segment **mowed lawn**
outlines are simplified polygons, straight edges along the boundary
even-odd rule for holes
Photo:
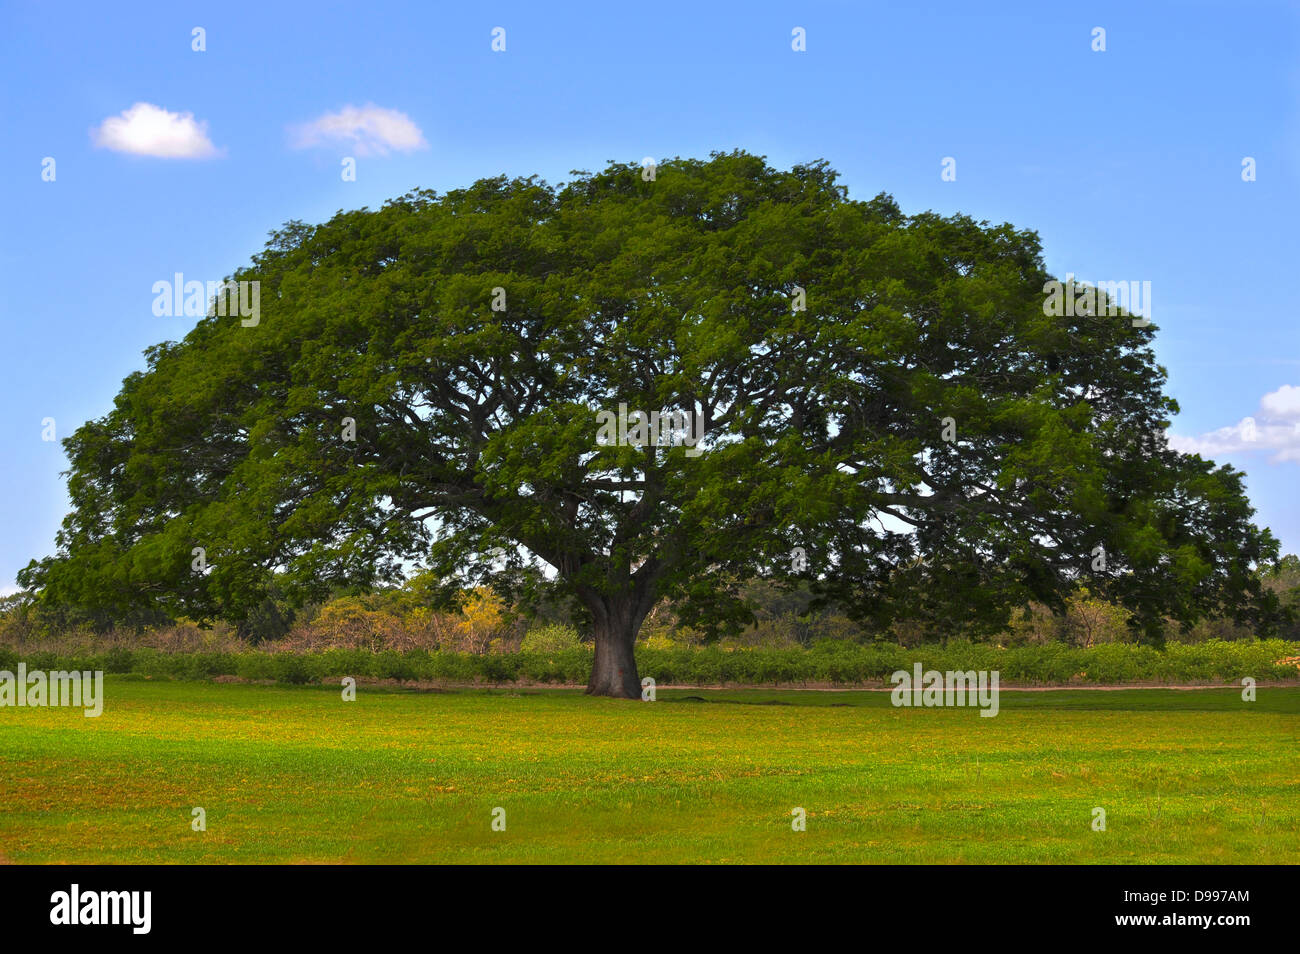
[[[1256,702],[1242,702],[1239,690],[1002,692],[1000,715],[982,719],[975,708],[897,709],[885,693],[663,690],[654,704],[593,699],[569,690],[418,692],[360,686],[356,702],[343,702],[338,686],[291,687],[150,681],[109,676],[104,714],[95,720],[69,709],[0,709],[0,859],[18,863],[689,862],[1297,863],[1300,854],[1300,688],[1261,688]],[[206,809],[207,832],[191,831],[191,808]],[[807,811],[807,831],[792,831],[791,810]],[[1106,809],[1106,832],[1092,831],[1094,806]],[[492,812],[505,808],[506,831],[492,831]]]

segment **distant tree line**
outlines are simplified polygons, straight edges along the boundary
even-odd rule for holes
[[[592,627],[580,607],[548,602],[510,604],[486,586],[463,590],[453,609],[446,609],[441,584],[423,572],[399,585],[369,590],[342,588],[324,600],[297,607],[273,589],[243,623],[205,625],[160,614],[123,621],[91,618],[39,602],[26,590],[0,599],[0,643],[14,646],[74,641],[90,647],[101,644],[138,645],[179,651],[271,645],[300,650],[343,648],[375,651],[421,649],[480,654],[534,650],[555,651],[592,644]],[[642,626],[640,644],[656,648],[695,647],[717,642],[725,647],[806,648],[824,639],[859,644],[881,642],[907,647],[965,639],[1008,647],[1057,643],[1079,647],[1135,641],[1128,611],[1080,586],[1066,599],[1063,611],[1032,602],[1015,612],[1007,628],[993,634],[970,631],[957,618],[946,624],[916,620],[896,621],[884,630],[868,630],[836,606],[819,606],[809,587],[759,579],[735,585],[734,596],[750,609],[749,621],[739,632],[718,639],[685,623],[691,616],[677,601],[665,599],[655,606]],[[1225,616],[1208,616],[1189,628],[1169,620],[1165,637],[1170,642],[1236,641],[1266,635],[1300,641],[1300,557],[1287,555],[1258,574],[1262,588],[1277,595],[1287,618],[1277,633],[1262,634]]]

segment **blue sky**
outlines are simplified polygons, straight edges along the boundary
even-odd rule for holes
[[[445,190],[502,172],[563,181],[570,170],[741,147],[781,165],[828,159],[856,198],[890,191],[906,211],[960,212],[1039,231],[1050,270],[1090,280],[1150,280],[1158,355],[1182,410],[1173,428],[1183,446],[1244,468],[1259,517],[1291,552],[1300,552],[1300,520],[1293,502],[1300,469],[1300,338],[1293,310],[1300,190],[1300,9],[1284,3],[740,3],[566,4],[322,3],[69,5],[8,0],[0,9],[1,124],[0,187],[7,227],[0,232],[4,366],[0,423],[0,593],[29,559],[49,553],[66,506],[61,445],[42,440],[42,419],[53,418],[59,439],[108,410],[123,377],[142,366],[145,346],[184,335],[194,319],[154,316],[152,283],[174,276],[216,281],[247,261],[271,230],[291,218],[313,221],[423,187]],[[340,177],[343,156],[356,157],[356,182]],[[956,159],[956,181],[940,180],[942,158]],[[1242,180],[1242,158],[1256,159],[1256,181]],[[505,52],[491,50],[493,27],[505,28]],[[791,49],[793,28],[806,30],[806,52]],[[1106,29],[1106,51],[1092,50],[1094,27]],[[192,50],[194,27],[205,29],[205,51]],[[44,158],[55,159],[53,182],[42,179]]]

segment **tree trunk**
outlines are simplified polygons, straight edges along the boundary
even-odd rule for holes
[[[635,638],[639,623],[629,611],[610,613],[603,618],[597,618],[594,631],[595,647],[592,673],[586,694],[640,700],[642,691],[634,654]]]

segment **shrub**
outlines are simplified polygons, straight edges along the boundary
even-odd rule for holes
[[[411,680],[417,678],[416,672],[410,661],[404,656],[394,650],[386,650],[373,657],[373,663],[370,670],[373,675],[379,678],[402,680]]]
[[[276,679],[275,665],[273,661],[276,657],[270,654],[256,652],[240,654],[237,659],[237,675],[241,678],[255,680]],[[288,659],[293,659],[293,654],[279,654]]]
[[[118,674],[131,672],[134,664],[134,656],[131,651],[123,647],[118,646],[111,649],[104,655],[103,666],[105,672]]]
[[[1102,642],[1085,649],[1058,642],[1004,648],[958,640],[907,648],[888,643],[866,644],[820,641],[811,648],[767,648],[728,650],[713,645],[702,649],[637,646],[639,672],[662,685],[793,685],[810,682],[841,685],[883,684],[894,670],[911,670],[915,663],[935,670],[999,670],[1004,684],[1121,684],[1141,682],[1230,684],[1248,676],[1263,680],[1300,681],[1300,653],[1300,643],[1273,639],[1242,641],[1209,640],[1198,644],[1170,644],[1166,650],[1128,643]],[[44,650],[25,653],[0,645],[0,669],[14,671],[21,660],[31,670],[95,670],[153,678],[206,679],[221,675],[298,684],[350,675],[403,680],[439,680],[461,684],[527,682],[581,684],[589,679],[593,658],[591,650],[581,644],[551,651],[488,654],[331,648],[322,652],[164,652],[159,649],[114,647],[97,654]]]
[[[519,651],[527,653],[553,653],[582,646],[577,631],[573,627],[558,623],[550,623],[528,630],[522,641]]]
[[[276,681],[289,684],[304,684],[311,681],[312,677],[307,664],[306,657],[288,653],[279,653],[269,657],[273,660],[272,669],[273,675]]]

